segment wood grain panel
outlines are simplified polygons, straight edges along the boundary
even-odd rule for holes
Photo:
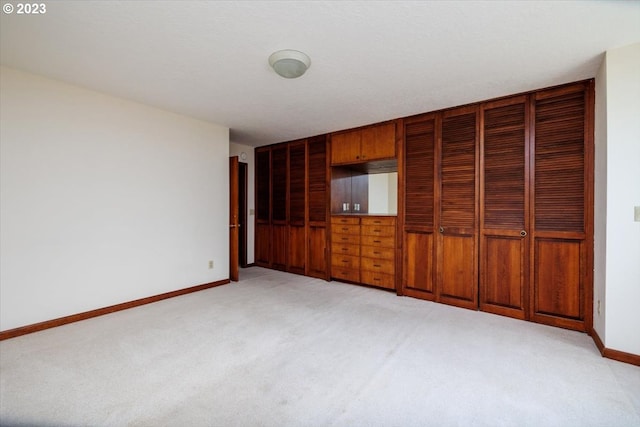
[[[272,148],[271,153],[271,167],[272,199],[271,210],[272,208],[272,221],[287,221],[287,215],[287,157],[288,151],[286,145],[281,145],[276,148]]]
[[[484,228],[501,229],[524,229],[525,222],[525,102],[502,106],[484,111],[483,143],[484,213],[483,224]]]
[[[528,252],[529,237],[526,237],[529,223],[528,160],[527,140],[528,136],[528,112],[527,96],[521,96],[482,105],[481,164],[481,209],[480,310],[522,319],[528,316]],[[519,234],[524,230],[525,236]]]
[[[260,221],[270,221],[270,186],[271,166],[270,149],[256,149],[256,168],[255,172],[256,180],[256,219]]]
[[[327,251],[327,238],[326,227],[313,226],[309,226],[308,231],[309,238],[308,253],[308,267],[307,271],[309,276],[327,279],[327,266],[328,262]]]
[[[337,225],[335,224],[342,225],[344,224],[349,225],[355,225],[360,224],[360,219],[359,217],[339,216],[332,216],[331,221],[332,224]]]
[[[255,261],[256,265],[264,267],[270,267],[271,261],[270,251],[271,235],[271,228],[269,224],[263,224],[257,223],[255,232],[256,234],[255,257]]]
[[[483,242],[483,262],[481,266],[481,309],[488,311],[520,318],[525,318],[524,304],[525,288],[524,276],[525,269],[524,248],[525,244],[521,236],[485,236]]]
[[[351,131],[331,135],[331,164],[345,164],[352,163],[360,159],[360,154],[361,132],[359,131]]]
[[[395,255],[395,248],[363,245],[361,248],[361,256],[366,257],[377,259],[394,259]]]
[[[304,274],[305,270],[306,256],[306,230],[304,226],[298,226],[290,225],[288,235],[288,266],[287,270],[290,272],[300,274]]]
[[[358,270],[360,267],[360,257],[356,256],[345,255],[332,253],[331,260],[332,266],[336,266],[345,269],[353,269]]]
[[[271,253],[271,268],[282,270],[287,270],[287,263],[288,247],[287,243],[288,239],[288,226],[272,224],[271,229],[271,240],[272,244]]]
[[[369,217],[365,216],[361,218],[361,224],[369,226],[379,225],[384,226],[395,226],[396,222],[395,217],[383,217],[375,216]]]
[[[395,263],[394,259],[373,258],[365,257],[361,257],[361,269],[363,270],[374,271],[382,273],[393,274],[395,271]]]
[[[435,118],[430,118],[417,122],[405,124],[405,139],[404,143],[405,161],[405,211],[404,222],[406,226],[421,226],[434,227],[434,183]]]
[[[404,239],[404,273],[403,285],[405,288],[416,289],[434,296],[434,279],[433,275],[434,249],[434,238],[432,233],[405,232]]]
[[[395,235],[395,226],[370,225],[366,225],[362,224],[361,231],[362,235],[377,236],[387,237]]]
[[[308,184],[309,210],[308,219],[312,222],[325,222],[327,219],[326,215],[328,202],[327,195],[327,149],[326,136],[323,135],[318,137],[309,138],[308,143]]]
[[[393,122],[368,127],[361,130],[361,148],[360,159],[364,161],[379,160],[389,158],[395,158],[396,154],[395,133],[395,123]]]
[[[549,315],[557,317],[578,320],[583,318],[583,300],[584,292],[581,271],[581,242],[577,241],[554,239],[536,239],[535,243],[534,276],[534,306],[535,314]]]
[[[360,245],[360,234],[343,234],[332,232],[332,246],[336,244],[347,244]]]
[[[361,283],[378,287],[389,289],[395,289],[395,276],[392,274],[387,274],[379,272],[374,271],[370,271],[362,270],[360,279]]]
[[[576,92],[565,93],[536,100],[535,105],[535,230],[585,232],[585,94],[583,90]]]
[[[306,193],[306,143],[289,143],[289,223],[293,225],[305,225]]]
[[[477,308],[475,301],[477,301],[477,286],[475,278],[474,240],[474,236],[454,236],[444,235],[442,238],[442,256],[446,263],[446,268],[442,268],[442,273],[440,285],[440,298],[442,301],[469,308]]]
[[[334,233],[345,234],[351,234],[360,235],[361,229],[360,230],[360,225],[356,224],[334,224],[332,228],[332,229]]]
[[[476,150],[476,113],[469,113],[443,118],[442,125],[441,185],[441,213],[440,224],[445,227],[468,228],[475,228],[475,205],[476,201],[475,186],[476,172],[475,168]]]
[[[377,246],[382,247],[395,248],[396,246],[395,237],[381,237],[377,236],[361,235],[361,241],[363,245]]]
[[[361,249],[360,245],[350,244],[346,243],[334,242],[332,246],[332,252],[337,254],[341,254],[355,256],[361,256]]]

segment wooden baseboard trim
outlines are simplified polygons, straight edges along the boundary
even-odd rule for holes
[[[219,281],[208,283],[165,293],[136,300],[75,314],[20,327],[4,331],[0,331],[0,341],[32,333],[95,317],[96,317],[131,308],[195,292],[230,283],[230,279],[225,279]]]
[[[591,336],[596,346],[603,357],[604,357],[604,352],[605,348],[603,343],[595,329],[594,328],[591,332]]]
[[[636,366],[640,366],[640,355],[636,355],[634,354],[611,349],[605,347],[602,341],[597,333],[594,328],[592,332],[592,337],[596,346],[600,352],[603,357],[622,362],[631,364]]]

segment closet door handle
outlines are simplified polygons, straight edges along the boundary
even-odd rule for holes
[[[520,236],[523,237],[527,236],[527,232],[525,230],[521,230],[520,232]]]
[[[442,233],[444,233],[444,227],[440,226],[439,228],[439,232]]]

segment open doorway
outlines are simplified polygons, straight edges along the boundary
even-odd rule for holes
[[[239,185],[238,197],[239,215],[239,261],[240,267],[244,268],[248,266],[247,257],[247,251],[248,229],[247,218],[248,202],[247,198],[248,190],[248,163],[239,162],[239,166],[238,171],[239,175],[238,179]]]

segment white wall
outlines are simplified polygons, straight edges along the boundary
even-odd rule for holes
[[[238,156],[240,162],[247,163],[248,174],[247,193],[247,220],[248,224],[247,237],[247,263],[251,264],[254,263],[255,243],[255,195],[254,191],[255,183],[254,171],[255,171],[254,151],[253,147],[235,143],[229,143],[229,156]],[[240,158],[242,153],[245,153],[246,159],[244,160]]]
[[[638,306],[640,299],[640,222],[634,222],[634,206],[640,206],[640,43],[627,47],[611,50],[606,53],[606,201],[606,318],[605,347],[612,349],[640,355],[640,310]]]
[[[595,117],[594,136],[595,154],[594,177],[594,261],[593,327],[604,344],[606,340],[606,252],[607,190],[607,97],[606,60],[604,58],[595,79]]]
[[[0,218],[0,329],[5,330],[196,285],[228,278],[228,163],[229,141],[227,128],[3,67],[0,71]],[[214,260],[214,269],[208,269],[208,260]]]

